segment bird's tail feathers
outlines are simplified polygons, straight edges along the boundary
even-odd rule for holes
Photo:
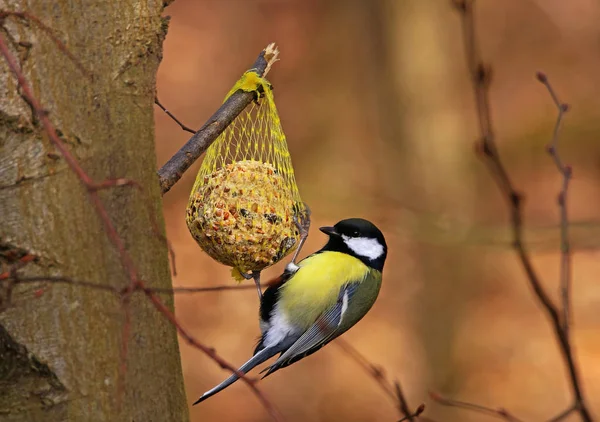
[[[264,362],[281,351],[281,349],[272,347],[274,348],[265,348],[261,350],[239,368],[238,372],[245,374],[256,366]],[[219,392],[228,387],[239,379],[239,377],[235,372],[231,376],[221,383],[205,393],[193,404],[195,405],[218,393]]]

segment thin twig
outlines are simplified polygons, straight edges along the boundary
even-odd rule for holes
[[[218,355],[215,350],[200,343],[184,330],[174,316],[154,294],[158,291],[163,292],[167,289],[154,289],[146,287],[141,283],[127,286],[121,290],[109,285],[78,280],[67,277],[53,276],[45,276],[23,277],[18,276],[15,271],[8,271],[0,275],[0,282],[12,281],[16,284],[26,283],[47,282],[76,285],[110,292],[121,297],[122,307],[125,317],[124,328],[122,334],[120,369],[120,377],[125,373],[128,350],[128,341],[131,325],[130,301],[133,294],[138,291],[142,291],[154,305],[169,321],[186,341],[206,354],[224,369],[232,371],[248,384],[264,406],[276,421],[282,419],[275,409],[256,386],[256,380],[246,376]],[[187,291],[192,290],[199,291],[199,289],[192,289],[182,288],[175,291]],[[123,388],[124,380],[119,381],[119,388]],[[118,396],[119,401],[122,394],[122,390]],[[254,289],[253,285],[247,287]]]
[[[107,212],[99,196],[98,188],[102,183],[98,184],[86,173],[57,134],[54,126],[48,117],[49,113],[39,102],[33,93],[13,54],[9,50],[4,38],[0,32],[0,53],[6,61],[10,69],[15,76],[22,91],[21,95],[33,109],[49,139],[61,154],[70,168],[87,190],[88,198],[99,217],[107,236],[117,251],[122,265],[129,278],[128,291],[143,290],[157,310],[165,316],[175,327],[179,333],[183,337],[195,347],[203,352],[221,366],[237,374],[243,381],[247,383],[263,405],[269,412],[274,420],[282,420],[266,397],[256,386],[253,381],[242,374],[234,367],[217,355],[215,351],[192,338],[176,320],[174,316],[166,306],[151,291],[147,289],[144,282],[139,276],[136,268],[126,248],[123,240],[119,235]],[[128,329],[126,324],[123,328],[123,333]]]
[[[383,392],[385,392],[397,405],[397,399],[395,390],[393,385],[385,376],[382,368],[379,367],[372,363],[357,350],[342,338],[335,339],[335,344],[341,348],[347,355],[364,369],[380,386]]]
[[[37,258],[34,254],[27,253],[20,257],[12,264],[10,269],[0,274],[0,281],[9,278],[13,272],[18,270],[24,266],[32,262]]]
[[[177,276],[176,257],[174,249],[171,243],[163,233],[159,225],[157,216],[152,202],[149,196],[141,185],[137,181],[124,178],[120,178],[116,179],[107,179],[99,183],[94,184],[88,187],[89,190],[98,191],[115,187],[120,187],[127,186],[135,188],[144,198],[143,202],[145,205],[152,230],[152,233],[167,247],[173,276]]]
[[[68,57],[81,72],[83,74],[91,80],[93,77],[92,73],[83,66],[83,65],[54,33],[52,29],[39,20],[37,17],[26,12],[14,11],[0,10],[0,24],[3,19],[12,16],[27,21],[33,22],[38,28],[44,32],[63,54]]]
[[[262,392],[256,385],[256,381],[243,373],[219,356],[213,348],[210,348],[199,342],[186,331],[179,323],[172,312],[147,288],[141,288],[146,295],[160,312],[167,318],[180,334],[189,344],[202,351],[223,368],[234,373],[249,386],[264,407],[269,413],[272,419],[276,421],[283,421],[283,418]]]
[[[415,418],[417,418],[422,414],[425,409],[425,405],[421,404],[414,412],[408,414],[398,421],[398,422],[411,421]]]
[[[155,104],[173,120],[181,127],[181,129],[190,133],[194,134],[198,131],[193,129],[192,129],[187,126],[184,124],[178,119],[168,110],[164,107],[160,101],[159,102],[158,96],[155,96]]]
[[[184,287],[162,288],[149,288],[152,292],[157,293],[169,294],[186,293],[196,293],[213,292],[220,291],[251,290],[255,290],[256,288],[254,284],[244,283],[245,284],[231,285],[223,285],[200,287]]]
[[[476,42],[475,24],[473,14],[473,6],[474,0],[453,0],[453,4],[461,17],[466,60],[471,77],[482,139],[478,144],[477,149],[509,205],[513,235],[513,246],[526,273],[528,282],[540,304],[550,319],[555,336],[558,341],[563,358],[568,369],[570,383],[577,409],[584,422],[591,422],[592,418],[584,398],[578,372],[573,354],[568,331],[564,331],[558,308],[551,300],[534,268],[529,254],[525,247],[523,239],[522,195],[515,189],[499,156],[494,138],[489,101],[489,87],[491,80],[491,70],[481,61]]]
[[[364,369],[366,373],[372,377],[379,385],[384,393],[392,399],[396,405],[402,418],[401,421],[408,420],[412,422],[414,418],[421,414],[426,406],[422,404],[412,413],[402,390],[399,381],[392,382],[386,377],[383,369],[372,363],[356,349],[342,338],[338,338],[335,342],[348,356]]]
[[[123,290],[104,283],[98,283],[75,279],[70,277],[62,276],[18,276],[15,284],[26,284],[44,282],[55,284],[65,284],[107,291],[116,295],[120,295],[124,294]],[[145,287],[148,291],[158,294],[185,294],[200,293],[235,290],[243,291],[250,290],[254,290],[255,286],[251,284],[241,284],[237,285],[223,285],[200,287],[184,287],[162,288]],[[14,269],[0,273],[0,282],[14,278]]]
[[[572,413],[576,411],[577,411],[577,409],[575,405],[566,409],[560,413],[556,416],[550,419],[548,422],[560,422],[570,415]]]
[[[118,288],[115,287],[108,284],[84,281],[62,276],[18,276],[14,281],[18,284],[24,284],[46,282],[54,284],[65,284],[95,289],[110,292],[117,295],[120,293]],[[14,274],[7,272],[0,274],[0,282],[5,280],[14,278]]]
[[[411,412],[406,398],[403,392],[399,381],[394,381],[394,387],[395,395],[398,402],[399,410],[404,416],[403,420],[408,420],[411,422],[420,414],[424,411],[425,406],[422,404],[417,408],[415,412]]]
[[[254,93],[240,90],[230,96],[208,120],[186,143],[158,172],[160,186],[163,196],[181,178],[184,173],[208,148],[212,143],[229,125],[254,99]],[[265,76],[271,66],[277,59],[278,51],[274,44],[269,44],[259,55],[252,67],[259,75]],[[185,126],[177,121],[182,128]]]
[[[437,393],[431,392],[430,397],[435,401],[446,406],[460,408],[495,417],[511,422],[523,422],[522,420],[512,415],[506,410],[502,408],[495,409],[471,403],[451,399],[444,397]]]
[[[560,226],[561,238],[560,243],[561,247],[560,282],[560,286],[563,316],[562,314],[562,322],[564,331],[568,334],[571,320],[571,282],[572,278],[571,255],[569,237],[569,223],[567,209],[567,198],[570,179],[572,178],[572,170],[571,166],[564,164],[558,152],[558,147],[559,131],[564,115],[570,107],[565,103],[560,102],[556,93],[545,74],[539,71],[536,75],[537,79],[546,87],[558,112],[554,129],[551,141],[547,147],[547,151],[556,165],[557,169],[562,176],[562,184],[557,200],[560,213]]]

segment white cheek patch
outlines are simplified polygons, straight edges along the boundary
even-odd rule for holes
[[[376,260],[384,254],[384,247],[379,242],[376,238],[366,238],[358,237],[358,238],[341,235],[346,245],[356,254],[370,259],[371,260]]]

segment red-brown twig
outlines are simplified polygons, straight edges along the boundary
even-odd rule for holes
[[[110,292],[119,295],[123,294],[122,289],[117,288],[108,284],[91,282],[82,280],[79,280],[64,276],[20,276],[13,280],[17,284],[35,283],[46,282],[56,284],[66,284],[85,287]],[[255,284],[241,284],[239,285],[223,285],[200,287],[184,287],[162,288],[145,287],[148,291],[156,294],[160,294],[197,293],[201,293],[221,291],[239,290],[243,291],[248,290],[255,290]],[[9,279],[14,279],[15,270],[11,268],[11,270],[0,273],[0,282]]]
[[[202,351],[223,368],[235,373],[243,379],[257,395],[259,399],[275,420],[282,420],[277,411],[258,389],[256,385],[256,380],[246,376],[218,355],[214,349],[204,345],[191,336],[180,324],[172,313],[156,296],[155,292],[174,293],[174,290],[147,288],[143,282],[138,282],[133,285],[128,285],[123,290],[107,284],[83,281],[61,276],[44,276],[22,277],[18,276],[15,267],[10,270],[0,274],[0,282],[5,282],[9,280],[15,284],[45,282],[57,283],[81,286],[109,292],[121,297],[125,322],[122,334],[123,340],[122,344],[120,365],[121,371],[120,376],[125,373],[128,347],[131,314],[129,304],[132,296],[135,292],[142,291],[154,305],[169,321],[183,338],[194,347]],[[205,290],[201,288],[190,289],[186,288],[175,289],[175,292],[182,291],[215,291],[210,287]],[[255,290],[255,285],[246,285],[245,287],[240,286],[239,290]],[[123,389],[123,379],[118,386]],[[237,287],[235,286],[213,286],[217,287]],[[119,401],[122,394],[118,394]]]
[[[511,422],[524,422],[521,420],[511,414],[506,410],[502,408],[495,409],[471,403],[451,399],[444,397],[437,393],[430,392],[430,397],[435,401],[443,405],[447,406],[460,408],[495,417]]]
[[[108,179],[93,185],[88,188],[89,190],[98,191],[110,188],[127,186],[135,188],[143,197],[145,206],[153,233],[158,239],[164,243],[168,250],[173,276],[177,276],[176,263],[176,255],[171,243],[164,234],[160,230],[157,217],[150,199],[141,185],[137,181],[124,178],[119,178],[117,179]]]
[[[176,328],[180,335],[186,339],[189,343],[203,352],[221,366],[237,374],[251,388],[263,405],[270,413],[274,420],[281,420],[281,418],[264,395],[256,386],[254,381],[239,373],[237,369],[218,356],[214,350],[193,339],[181,326],[175,319],[173,315],[151,291],[147,290],[144,282],[140,279],[136,268],[127,250],[98,194],[98,186],[102,186],[102,183],[98,184],[85,172],[57,134],[54,126],[48,117],[48,111],[43,108],[33,93],[13,54],[9,50],[4,38],[0,33],[0,53],[4,58],[22,90],[21,95],[29,103],[51,142],[61,154],[69,167],[85,187],[90,201],[100,219],[108,238],[117,251],[122,265],[128,277],[130,282],[125,291],[130,292],[137,290],[143,290],[157,310],[163,314]],[[123,331],[127,332],[130,319],[126,315]]]
[[[559,422],[563,420],[569,416],[569,415],[574,412],[578,410],[577,409],[576,405],[573,405],[560,413],[556,416],[550,419],[548,422]]]
[[[379,385],[384,392],[397,404],[398,404],[395,390],[393,385],[385,376],[383,369],[371,363],[357,350],[342,338],[335,339],[335,344],[341,348],[347,355],[364,369]]]
[[[36,256],[32,254],[26,253],[26,254],[16,259],[16,263],[12,264],[10,269],[0,274],[0,281],[1,281],[10,277],[12,273],[18,270],[29,263],[34,261],[36,258]]]
[[[398,421],[398,422],[411,421],[415,418],[417,418],[422,414],[425,409],[425,405],[421,404],[414,412],[408,414]]]
[[[4,252],[3,257],[13,263],[8,269],[0,274],[0,312],[6,310],[10,305],[14,286],[17,284],[15,280],[18,276],[18,270],[36,259],[34,255],[21,251],[8,251],[8,253]]]
[[[542,284],[539,275],[535,270],[523,240],[523,222],[522,211],[523,197],[514,187],[500,158],[495,141],[493,132],[489,102],[489,87],[491,80],[491,70],[481,61],[477,47],[473,11],[474,0],[453,0],[453,4],[461,16],[465,54],[469,72],[471,77],[482,139],[477,144],[477,150],[494,178],[509,206],[513,236],[513,246],[526,273],[528,282],[541,306],[550,319],[559,347],[567,368],[575,405],[579,414],[584,422],[591,422],[592,418],[583,395],[581,384],[570,341],[569,331],[564,329],[559,310],[550,298]],[[566,220],[564,224],[569,225]]]
[[[396,380],[394,384],[395,395],[398,402],[398,406],[400,411],[404,416],[399,422],[407,420],[412,421],[417,418],[423,413],[425,409],[425,403],[420,404],[414,412],[411,412],[408,403],[404,394],[401,388],[400,382]]]
[[[65,284],[95,289],[109,292],[118,295],[120,294],[119,289],[108,284],[91,282],[73,279],[69,277],[59,276],[20,276],[13,271],[7,271],[0,274],[0,283],[8,279],[12,279],[17,284],[42,283],[46,282],[53,284]]]
[[[558,145],[559,131],[564,115],[569,109],[568,105],[559,101],[558,97],[544,72],[538,72],[536,75],[537,79],[546,87],[558,112],[556,121],[551,141],[547,146],[547,150],[562,177],[562,184],[557,200],[560,212],[560,226],[561,236],[560,245],[561,253],[560,276],[560,285],[562,305],[562,318],[563,328],[568,335],[571,316],[571,281],[572,277],[570,244],[569,239],[569,224],[567,208],[567,198],[570,179],[572,178],[572,170],[571,166],[564,164],[558,152]]]
[[[179,323],[171,311],[148,289],[144,288],[143,290],[146,295],[160,312],[175,326],[181,336],[192,346],[202,351],[224,369],[228,370],[234,373],[250,387],[264,407],[275,421],[284,421],[279,413],[262,392],[256,387],[256,380],[249,378],[234,367],[218,355],[214,349],[210,348],[199,342],[186,331]]]
[[[155,293],[169,294],[186,293],[190,294],[192,293],[196,293],[215,292],[220,291],[251,290],[255,291],[257,287],[253,284],[245,283],[244,284],[232,285],[223,285],[200,287],[184,287],[162,288],[150,288],[151,291]]]
[[[51,28],[50,28],[38,19],[37,17],[26,12],[0,10],[0,23],[6,18],[12,16],[25,21],[33,22],[41,31],[45,33],[63,54],[68,57],[79,70],[86,76],[91,79],[92,77],[92,73],[84,67],[81,63],[69,50],[65,45],[54,33]]]

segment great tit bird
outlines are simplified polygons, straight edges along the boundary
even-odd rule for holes
[[[370,310],[378,295],[382,280],[382,272],[387,254],[387,246],[382,232],[371,222],[357,217],[338,222],[334,227],[320,227],[321,231],[330,237],[322,249],[302,260],[298,264],[290,263],[276,283],[267,288],[261,300],[260,311],[260,326],[262,335],[251,359],[239,368],[239,372],[244,374],[274,356],[280,354],[276,361],[260,373],[266,372],[263,378],[315,352],[356,324]],[[194,404],[204,401],[237,381],[239,377],[235,374],[201,396]]]

